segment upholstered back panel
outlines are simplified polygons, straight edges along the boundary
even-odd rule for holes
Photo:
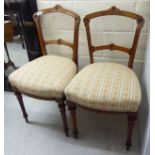
[[[39,11],[35,13],[34,12],[33,18],[35,22],[36,27],[38,35],[39,41],[41,48],[42,55],[43,55],[47,54],[46,50],[46,46],[51,44],[55,44],[62,45],[66,46],[72,49],[73,51],[73,58],[72,56],[73,61],[77,64],[78,46],[78,35],[79,31],[80,17],[74,12],[70,10],[66,9],[59,5],[57,5],[51,8],[47,8]],[[74,24],[73,43],[60,38],[56,39],[51,39],[53,40],[44,37],[42,27],[43,29],[41,22],[42,24],[41,17],[42,17],[48,14],[49,15],[55,13],[61,13],[61,14],[69,16],[73,18],[74,20]],[[47,20],[47,24],[50,23],[47,19],[44,18],[44,20]],[[51,20],[50,17],[49,20]],[[63,18],[62,19],[63,21]],[[52,35],[51,36],[52,38]]]

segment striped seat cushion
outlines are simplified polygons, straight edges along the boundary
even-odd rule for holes
[[[95,63],[87,66],[78,73],[71,81],[67,86],[65,89],[65,93],[67,100],[78,104],[82,106],[94,109],[106,111],[135,112],[137,111],[141,101],[141,90],[139,82],[137,77],[135,73],[129,68],[123,65],[111,63]]]
[[[64,93],[64,90],[66,86],[75,75],[76,73],[76,66],[74,62],[71,59],[63,57],[51,55],[47,55],[36,59],[32,61],[21,67],[15,71],[9,76],[9,80],[12,86],[19,90],[19,91],[27,94],[45,98],[59,98],[63,97]]]

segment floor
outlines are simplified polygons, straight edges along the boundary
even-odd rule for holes
[[[90,112],[80,109],[77,110],[78,116],[79,135],[79,139],[75,140],[73,137],[71,130],[71,122],[69,114],[67,114],[67,118],[70,130],[69,131],[70,137],[65,137],[62,128],[61,118],[57,106],[57,104],[51,101],[45,101],[33,99],[28,97],[24,96],[25,105],[29,116],[30,123],[28,125],[24,120],[20,108],[16,99],[13,93],[5,92],[5,151],[5,155],[65,155],[127,155],[139,155],[138,142],[138,138],[137,125],[136,125],[133,138],[133,145],[130,151],[126,151],[124,144],[126,136],[126,117],[121,115],[110,115]]]
[[[28,62],[28,58],[27,54],[26,49],[23,49],[22,46],[21,42],[19,38],[19,36],[16,37],[15,36],[13,42],[9,43],[7,43],[8,51],[11,59],[15,64],[17,67],[18,67]],[[6,52],[4,52],[5,56],[5,60],[7,63],[7,59]]]
[[[5,137],[5,155],[74,155],[135,155],[139,155],[138,130],[138,125],[136,124],[133,137],[133,145],[130,151],[126,151],[124,143],[126,139],[126,130],[127,126],[126,119],[125,115],[110,115],[98,113],[87,111],[81,109],[77,109],[77,113],[79,132],[79,137],[76,141],[73,137],[71,129],[72,129],[70,117],[67,109],[67,117],[69,128],[70,128],[69,133],[70,137],[66,137],[62,129],[62,124],[61,119],[57,105],[55,102],[38,100],[34,99],[24,96],[25,105],[29,116],[29,124],[25,123],[20,108],[16,99],[13,93],[5,92]],[[17,41],[15,43],[7,44],[10,52],[10,56],[17,66],[19,66],[27,62],[27,58],[26,51],[21,48],[21,44]]]

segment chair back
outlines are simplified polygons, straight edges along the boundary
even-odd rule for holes
[[[72,58],[75,63],[78,64],[78,41],[79,29],[80,19],[79,15],[74,12],[70,10],[66,9],[59,5],[57,5],[51,8],[47,8],[39,11],[33,14],[33,18],[36,26],[39,42],[41,49],[42,56],[43,55],[47,54],[46,49],[46,45],[53,44],[63,45],[66,46],[70,47],[73,51],[73,55]],[[72,17],[73,19],[74,17],[74,39],[73,43],[71,43],[60,38],[55,40],[45,40],[43,37],[43,30],[42,32],[40,17],[50,13],[61,13]]]
[[[89,49],[90,59],[90,63],[92,63],[94,62],[93,53],[96,51],[100,50],[104,50],[108,49],[112,51],[115,50],[116,50],[127,53],[129,56],[128,67],[132,68],[138,43],[139,38],[141,30],[141,29],[143,26],[144,22],[144,18],[141,16],[137,14],[130,12],[118,9],[117,7],[113,6],[109,9],[97,12],[92,13],[85,16],[84,21],[85,29],[86,27],[87,38]],[[133,19],[137,21],[137,26],[131,48],[129,48],[117,45],[113,43],[105,45],[95,46],[92,45],[91,34],[90,28],[90,24],[89,24],[92,19],[103,16],[109,16],[107,15],[111,15],[122,16],[127,17]]]

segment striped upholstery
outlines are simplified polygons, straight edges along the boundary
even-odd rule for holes
[[[127,67],[123,65],[111,63],[95,63],[87,66],[78,73],[72,80],[65,89],[65,93],[67,100],[89,108],[106,111],[110,111],[131,112],[135,112],[137,111],[141,101],[141,90],[140,85],[138,79],[136,75],[132,70]]]
[[[19,69],[13,72],[9,77],[10,82],[12,86],[18,89],[19,91],[27,94],[45,98],[61,98],[64,94],[64,90],[66,86],[75,75],[76,73],[76,66],[72,60],[68,58],[61,57],[59,56],[47,55],[36,59],[19,68]]]

